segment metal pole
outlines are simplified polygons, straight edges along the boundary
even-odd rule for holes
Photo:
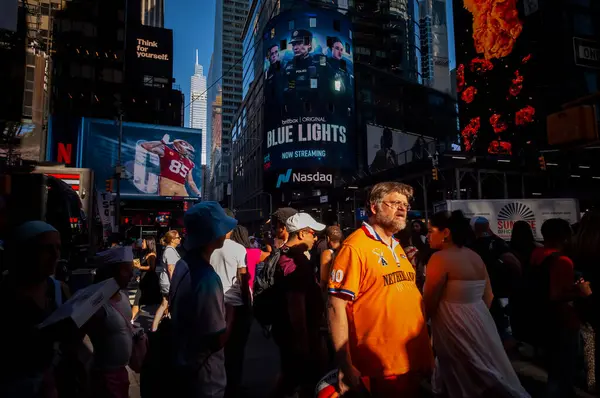
[[[353,212],[354,228],[358,227],[357,226],[357,217],[356,200],[356,190],[354,190],[353,195]]]
[[[503,183],[504,195],[504,199],[508,199],[508,189],[507,178],[507,174],[505,173],[503,173]]]
[[[424,206],[425,218],[426,224],[428,221],[428,202],[427,189],[426,178],[424,174],[422,177],[423,196],[424,202]]]
[[[272,195],[269,193],[265,193],[268,195],[269,199],[269,218],[272,213],[273,215],[273,204]]]
[[[115,213],[115,224],[119,233],[120,229],[120,213],[121,191],[121,183],[120,185],[121,177],[122,146],[123,130],[123,113],[120,109],[119,120],[119,125],[118,148],[118,153],[117,164],[115,168],[116,188]]]
[[[477,172],[477,181],[478,195],[478,199],[482,199],[482,185],[481,176],[481,172],[479,169]]]
[[[457,169],[455,169],[455,183],[456,195],[456,199],[459,200],[461,199],[460,184],[460,179],[461,181],[460,175],[460,171],[457,167]]]

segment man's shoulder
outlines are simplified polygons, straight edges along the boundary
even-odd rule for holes
[[[365,232],[362,227],[359,228],[351,234],[344,240],[343,245],[344,246],[350,247],[358,251],[363,250],[370,247],[373,241]]]

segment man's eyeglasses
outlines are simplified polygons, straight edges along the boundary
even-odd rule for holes
[[[381,202],[383,203],[391,209],[394,210],[404,209],[408,211],[411,207],[410,204],[409,204],[405,202]]]

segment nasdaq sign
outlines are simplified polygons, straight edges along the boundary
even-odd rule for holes
[[[285,174],[279,174],[277,179],[276,188],[280,188],[283,183],[289,183],[291,178],[293,183],[324,183],[333,184],[333,174],[329,173],[330,174],[321,173],[317,171],[316,173],[292,173],[292,169],[288,169]]]

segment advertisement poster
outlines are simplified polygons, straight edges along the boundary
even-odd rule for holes
[[[537,60],[535,50],[535,26],[529,24],[526,14],[523,10],[523,2],[515,0],[488,0],[475,2],[468,0],[453,0],[455,30],[457,91],[462,142],[464,150],[478,153],[505,154],[519,153],[525,146],[535,145],[536,131],[538,121],[536,113],[537,96],[534,70],[544,67]]]
[[[580,218],[578,203],[575,199],[531,199],[509,200],[451,200],[435,206],[434,211],[446,210],[450,211],[461,210],[467,218],[484,217],[489,221],[491,232],[504,239],[510,240],[515,222],[524,221],[530,225],[536,239],[542,241],[541,229],[544,221],[553,218],[561,218],[567,220],[571,224],[578,222]]]
[[[367,163],[371,173],[376,173],[382,171],[408,163],[414,160],[427,159],[430,153],[436,153],[435,141],[432,137],[422,136],[404,132],[386,127],[367,124]]]
[[[103,229],[103,237],[105,242],[113,232],[117,232],[115,224],[115,214],[114,199],[112,193],[102,192],[98,192],[97,197],[97,208],[99,216]]]
[[[264,170],[268,173],[286,173],[290,169],[292,174],[303,172],[314,174],[322,168],[334,171],[355,169],[357,160],[351,155],[354,151],[354,85],[352,33],[350,20],[340,13],[324,10],[299,11],[295,10],[280,14],[268,23],[264,31],[265,55],[264,68],[265,90],[265,105]]]
[[[126,197],[157,199],[162,197],[166,199],[179,198],[199,199],[201,195],[202,170],[199,164],[199,154],[201,147],[201,134],[198,129],[189,129],[167,126],[148,125],[136,123],[124,123],[121,156],[121,161],[124,169],[121,178],[121,196]],[[80,151],[82,167],[94,169],[96,189],[102,192],[106,180],[113,177],[118,157],[118,126],[113,120],[83,119]],[[198,161],[194,160],[198,153]]]

